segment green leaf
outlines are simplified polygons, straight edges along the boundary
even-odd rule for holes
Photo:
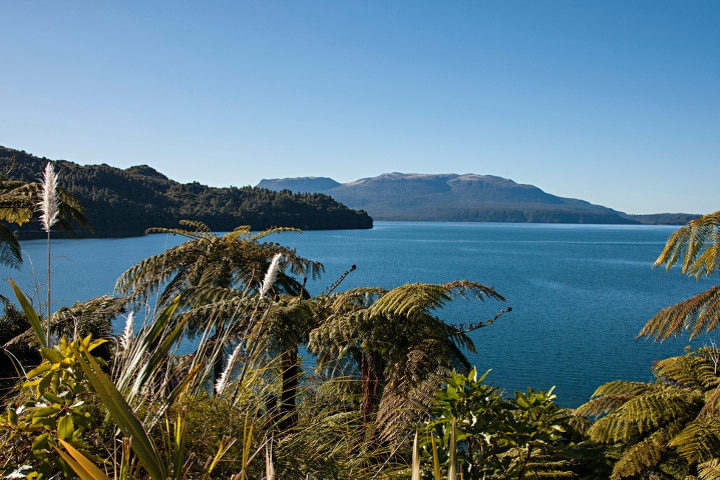
[[[71,440],[73,435],[74,429],[74,423],[70,415],[66,415],[61,418],[58,422],[57,430],[59,439],[64,440]]]
[[[43,363],[37,367],[29,372],[27,373],[26,377],[30,379],[41,375],[48,371],[52,368],[52,365],[48,363]]]
[[[456,432],[457,428],[456,420],[454,417],[452,420],[452,429],[450,435],[450,439],[448,448],[449,452],[448,479],[449,480],[456,480],[457,478],[456,467],[457,469],[457,461],[456,457],[457,453]]]
[[[68,443],[60,439],[59,443],[69,452],[70,456],[56,447],[58,453],[68,464],[78,476],[82,480],[110,480],[110,478],[91,461],[80,452]]]
[[[34,452],[42,452],[46,451],[49,447],[49,433],[46,432],[36,437],[32,444],[31,450]]]
[[[77,347],[73,345],[72,348],[77,358],[79,364],[92,388],[98,395],[110,414],[113,420],[121,430],[124,435],[133,439],[131,447],[147,472],[153,480],[166,480],[168,476],[167,470],[156,447],[148,435],[139,419],[135,416],[131,408],[109,378],[102,370],[89,352],[81,345]],[[82,348],[85,355],[81,355],[77,348]]]
[[[49,348],[42,348],[41,351],[42,356],[50,362],[53,363],[59,363],[65,359],[62,354],[56,350]]]
[[[412,480],[420,480],[421,476],[420,461],[419,445],[418,438],[418,432],[416,429],[413,443],[412,456]]]
[[[35,418],[43,417],[47,417],[58,413],[62,408],[58,405],[52,405],[43,407],[33,411],[31,415]]]
[[[46,333],[38,316],[35,310],[20,289],[11,278],[9,281],[22,308],[38,340],[42,347],[48,348],[47,337]]]
[[[7,415],[8,421],[11,425],[16,426],[18,422],[18,419],[16,410],[11,406],[8,410],[8,414]]]

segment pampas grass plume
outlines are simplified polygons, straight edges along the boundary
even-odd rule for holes
[[[46,165],[43,177],[40,183],[41,187],[41,198],[37,206],[40,213],[40,220],[43,230],[48,233],[54,224],[58,222],[59,208],[59,203],[57,189],[57,176],[51,163],[49,161]]]
[[[122,334],[119,341],[121,347],[123,351],[128,349],[131,341],[134,334],[133,324],[134,316],[134,312],[131,311],[127,316],[125,326]]]
[[[281,258],[282,258],[282,254],[278,253],[273,258],[264,278],[259,294],[260,294],[260,299],[264,297],[274,283]]]
[[[243,342],[239,342],[229,359],[227,364],[215,386],[216,393],[219,395],[223,393],[229,382],[229,379],[241,350]]]

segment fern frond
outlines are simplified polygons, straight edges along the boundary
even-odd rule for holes
[[[720,458],[715,458],[711,460],[698,465],[698,478],[701,480],[720,480]]]
[[[647,322],[638,335],[638,337],[652,337],[656,340],[666,340],[680,334],[684,331],[689,331],[691,339],[703,333],[715,330],[720,326],[720,286],[714,286],[708,290],[662,310]]]
[[[0,223],[0,264],[14,268],[19,268],[22,262],[22,257],[20,244],[15,235],[4,225]]]
[[[633,395],[625,394],[613,394],[611,395],[604,395],[593,399],[578,407],[573,411],[573,415],[580,417],[600,417],[603,415],[616,409],[634,397]]]
[[[533,455],[526,465],[526,472],[525,477],[529,478],[538,479],[556,480],[571,479],[577,478],[577,474],[572,471],[572,465],[570,461],[565,459],[559,459],[547,454]]]
[[[637,443],[627,450],[615,464],[611,478],[615,480],[626,478],[641,478],[641,474],[655,470],[663,459],[665,453],[667,449],[667,442],[668,438],[667,433],[661,430],[642,441]]]
[[[672,387],[659,387],[654,391],[635,396],[604,417],[600,418],[588,431],[592,440],[606,443],[631,440],[649,432],[662,428],[674,422],[682,422],[694,417],[699,412],[702,405],[702,398],[699,392],[691,390]]]
[[[657,362],[654,368],[656,376],[661,382],[683,387],[705,391],[716,388],[720,382],[720,378],[716,375],[714,367],[710,359],[705,356],[697,355],[683,355],[661,360]]]
[[[655,266],[666,264],[667,270],[677,264],[681,265],[683,273],[697,277],[709,275],[718,270],[720,263],[720,210],[693,220],[673,233],[669,238],[662,252],[655,262]]]
[[[720,424],[717,417],[700,416],[687,424],[684,429],[670,440],[669,445],[677,450],[679,454],[691,464],[709,461],[715,458],[720,458]]]
[[[685,421],[696,416],[702,407],[702,396],[700,391],[670,387],[654,393],[637,396],[623,405],[615,412],[618,418],[625,422],[634,422],[637,426],[639,433],[645,433],[666,425],[677,420]]]
[[[451,299],[447,290],[440,285],[434,284],[415,283],[408,284],[395,288],[384,295],[370,307],[371,315],[388,316],[386,315],[400,316],[411,318],[416,318],[422,315],[427,315],[429,311],[442,307],[445,303]]]
[[[596,397],[614,395],[627,395],[634,396],[642,394],[648,391],[652,391],[657,388],[655,385],[647,383],[617,380],[606,383],[597,388],[592,397]]]

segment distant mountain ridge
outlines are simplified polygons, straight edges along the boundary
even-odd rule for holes
[[[394,172],[343,184],[327,177],[310,177],[275,179],[263,179],[256,187],[277,191],[308,192],[323,193],[352,208],[365,210],[376,220],[431,221],[455,221],[616,224],[662,223],[682,224],[698,216],[689,214],[630,215],[582,200],[556,196],[545,192],[536,186],[517,183],[508,179],[491,175],[465,174],[407,174]]]

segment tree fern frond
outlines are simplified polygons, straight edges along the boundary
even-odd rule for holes
[[[647,322],[638,335],[638,337],[654,337],[654,340],[665,340],[678,335],[685,331],[689,331],[691,339],[703,333],[715,330],[720,326],[720,286],[714,286],[708,290],[662,310]]]
[[[711,460],[698,465],[698,478],[701,480],[720,480],[720,458],[715,458]]]
[[[615,480],[626,478],[642,478],[641,474],[655,470],[663,459],[665,453],[667,449],[667,444],[668,438],[666,433],[661,430],[642,441],[637,443],[624,452],[622,456],[615,464],[611,478]]]
[[[559,459],[547,454],[535,455],[526,463],[526,472],[525,477],[529,478],[538,479],[556,480],[571,479],[577,478],[577,474],[572,471],[572,465],[570,461],[566,459]]]
[[[22,259],[21,248],[19,242],[13,233],[4,225],[0,223],[0,264],[14,268],[19,268],[22,263]]]
[[[631,440],[649,432],[655,431],[675,422],[687,421],[697,415],[702,405],[702,397],[698,391],[671,387],[666,387],[653,392],[635,396],[628,400],[604,417],[600,418],[588,431],[592,440],[606,443]]]
[[[677,420],[685,421],[696,416],[702,407],[702,396],[699,391],[681,388],[670,387],[651,394],[639,395],[622,405],[615,413],[618,419],[624,422],[635,422],[640,433],[651,431]]]
[[[419,283],[407,284],[396,288],[387,293],[374,303],[371,309],[371,315],[391,315],[407,317],[411,319],[430,314],[431,311],[439,309],[456,296],[465,296],[471,293],[475,299],[482,301],[486,298],[493,298],[504,302],[503,297],[496,292],[492,288],[478,283],[465,280],[461,280],[440,284],[433,284]]]
[[[180,220],[179,223],[186,226],[195,227],[195,230],[190,230],[183,228],[152,227],[145,230],[145,234],[162,233],[182,236],[190,239],[194,239],[205,238],[212,235],[212,233],[207,225],[198,221]]]
[[[710,359],[702,355],[690,354],[668,358],[658,361],[654,368],[657,378],[662,382],[693,389],[698,389],[704,391],[716,388],[719,384],[720,380]]]
[[[691,464],[709,461],[715,458],[720,458],[720,424],[717,417],[700,416],[687,424],[684,429],[670,440],[669,445],[675,448],[681,456],[687,460]]]
[[[475,299],[483,301],[485,298],[490,298],[505,302],[505,298],[492,287],[481,284],[477,282],[473,282],[468,280],[458,280],[442,284],[442,287],[452,296],[462,296],[464,297],[471,294]]]
[[[653,384],[640,382],[618,380],[606,383],[597,388],[591,397],[595,397],[611,395],[629,395],[634,396],[642,394],[648,391],[653,391],[658,389],[659,387]]]
[[[414,382],[406,378],[402,378],[396,381],[391,381],[385,388],[377,412],[375,424],[381,440],[392,445],[397,445],[407,440],[418,424],[427,419],[435,398],[435,393],[442,384],[442,377],[438,375],[431,375],[419,381]]]
[[[677,264],[681,265],[683,273],[697,277],[709,275],[718,270],[720,263],[720,237],[719,233],[720,227],[720,211],[705,215],[688,223],[679,229],[670,236],[661,254],[655,262],[655,266],[666,264],[667,270]]]
[[[573,415],[581,417],[600,417],[616,409],[634,397],[633,395],[627,394],[610,394],[594,398],[582,405],[578,407],[573,411]]]
[[[336,314],[360,308],[366,308],[370,306],[379,298],[387,292],[387,290],[379,287],[361,287],[351,289],[341,293],[334,294],[331,298],[331,309]]]
[[[705,399],[704,397],[705,404],[703,408],[700,413],[702,415],[706,415],[711,416],[720,417],[720,386],[706,392],[705,393]]]
[[[36,183],[29,183],[21,181],[3,181],[0,186],[0,219],[11,223],[15,223],[21,225],[31,220],[35,212],[35,204],[40,193],[40,185]]]
[[[384,295],[373,304],[370,308],[371,315],[378,315],[385,316],[390,315],[407,317],[408,318],[416,318],[422,315],[427,315],[429,311],[442,307],[445,303],[451,299],[447,289],[440,285],[434,284],[414,283],[404,285],[393,289]]]
[[[289,227],[273,227],[252,235],[249,240],[255,241],[263,239],[270,235],[285,232],[289,232],[302,233],[301,229]]]

